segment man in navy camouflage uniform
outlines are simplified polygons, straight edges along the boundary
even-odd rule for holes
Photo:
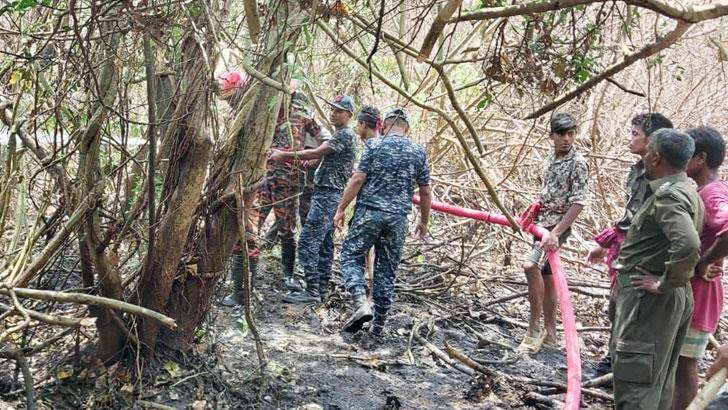
[[[411,211],[415,183],[419,187],[421,216],[414,235],[420,240],[427,234],[431,199],[429,170],[426,153],[423,147],[408,138],[409,122],[406,112],[398,107],[386,114],[384,124],[384,136],[373,138],[367,141],[357,170],[347,187],[334,219],[337,228],[343,226],[347,206],[358,195],[356,210],[349,232],[342,245],[341,264],[347,290],[352,294],[354,313],[344,326],[345,331],[356,332],[374,316],[367,297],[368,284],[364,277],[364,257],[372,245],[376,248],[373,297],[375,306],[375,317],[371,332],[381,334],[391,305],[394,291],[396,272],[401,256],[408,229],[408,216]]]
[[[334,232],[333,217],[352,170],[356,154],[357,135],[349,125],[354,109],[354,101],[347,95],[338,95],[330,104],[332,108],[330,120],[336,130],[331,139],[325,142],[318,148],[296,152],[284,152],[277,150],[271,150],[269,157],[273,160],[295,159],[305,161],[324,157],[316,172],[314,180],[314,191],[308,218],[299,238],[299,260],[304,272],[307,290],[293,293],[283,298],[283,302],[298,303],[320,302],[320,288],[327,289],[330,278],[334,252],[333,236]]]

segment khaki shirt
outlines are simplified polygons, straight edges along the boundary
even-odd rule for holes
[[[620,250],[620,256],[614,267],[623,274],[636,273],[635,267],[639,266],[662,278],[660,288],[663,293],[685,285],[693,275],[693,269],[699,258],[700,243],[699,234],[703,224],[704,206],[695,189],[683,171],[649,182],[643,204],[635,214]]]
[[[631,166],[625,185],[627,196],[627,200],[624,213],[620,220],[615,224],[616,228],[623,234],[627,232],[634,216],[637,211],[641,206],[643,202],[649,181],[645,175],[643,162],[640,161]]]

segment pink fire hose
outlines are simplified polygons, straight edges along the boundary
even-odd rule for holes
[[[570,299],[567,282],[558,250],[547,252],[548,258],[555,282],[561,310],[562,319],[565,335],[567,359],[567,389],[564,410],[575,410],[579,408],[581,395],[581,361],[579,347],[579,343],[573,310]],[[507,218],[503,215],[486,212],[443,203],[432,200],[431,209],[454,215],[507,226],[512,226]],[[540,238],[549,231],[544,228],[521,220],[520,224],[524,230]],[[420,204],[420,197],[415,195],[412,200],[416,204]]]

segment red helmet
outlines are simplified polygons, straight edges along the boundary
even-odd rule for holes
[[[229,70],[222,75],[218,81],[220,92],[220,98],[226,100],[233,96],[237,89],[249,85],[250,79],[247,74],[239,70]]]

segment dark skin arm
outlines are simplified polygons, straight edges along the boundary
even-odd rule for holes
[[[707,281],[712,281],[722,273],[722,269],[714,269],[711,265],[719,261],[728,256],[728,231],[719,236],[713,244],[701,257],[697,265],[698,276]]]
[[[420,220],[416,228],[415,235],[416,240],[422,240],[427,235],[428,231],[428,227],[432,195],[430,186],[419,186],[420,206]]]
[[[309,160],[314,160],[322,158],[323,156],[336,152],[328,146],[325,141],[321,146],[313,149],[307,149],[299,151],[283,151],[275,149],[270,149],[267,154],[269,160],[279,162],[287,160],[295,160],[295,159],[304,161]]]
[[[367,174],[360,172],[356,172],[350,179],[346,187],[334,217],[334,224],[338,230],[343,228],[346,216],[345,213],[347,207],[359,193],[363,185],[366,180]]]
[[[542,247],[547,251],[558,249],[558,239],[572,224],[576,219],[583,208],[583,205],[579,204],[573,204],[553,230],[545,235],[543,237],[541,241]]]

